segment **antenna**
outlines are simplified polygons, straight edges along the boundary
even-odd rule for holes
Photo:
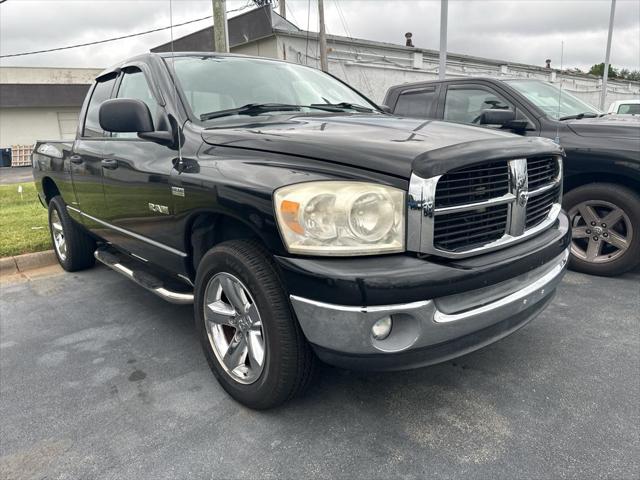
[[[173,28],[172,0],[169,0],[170,18],[170,32],[171,54],[171,63],[173,71],[172,79],[174,88],[174,107],[177,112],[178,106],[178,95],[176,79],[174,43]],[[174,117],[174,121],[175,121],[178,132],[177,131],[178,139],[178,149],[179,165],[182,166],[183,162],[181,150],[181,137],[180,126],[178,123],[178,119]],[[178,172],[181,173],[181,169],[179,167]]]
[[[558,99],[558,105],[557,114],[558,120],[560,117],[561,99],[562,93],[563,81],[560,77],[560,83]],[[564,46],[564,41],[562,41],[561,44],[560,68],[560,75],[562,75],[563,66]],[[559,137],[559,122],[557,122],[556,136],[554,140],[558,145],[560,144]]]

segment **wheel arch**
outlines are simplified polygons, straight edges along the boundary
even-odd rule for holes
[[[60,191],[57,185],[54,180],[50,177],[47,176],[42,179],[42,190],[44,195],[44,199],[47,205],[50,203],[51,199],[58,195],[60,195]]]
[[[571,175],[566,177],[563,184],[564,194],[574,189],[587,184],[598,183],[609,183],[618,184],[629,188],[637,193],[640,193],[640,180],[618,173],[600,172],[590,172]]]
[[[190,274],[194,279],[198,264],[207,251],[216,245],[225,241],[241,239],[253,239],[266,247],[266,243],[257,228],[244,220],[229,214],[211,211],[202,211],[193,215],[187,223],[185,230],[185,244],[188,250]]]

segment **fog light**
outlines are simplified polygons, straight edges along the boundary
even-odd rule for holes
[[[376,321],[372,327],[372,333],[373,337],[377,340],[383,340],[388,337],[391,331],[392,325],[392,320],[390,316],[386,316]]]

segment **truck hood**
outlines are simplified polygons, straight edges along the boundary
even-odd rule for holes
[[[317,159],[380,172],[408,179],[415,166],[414,162],[423,163],[426,154],[464,143],[474,142],[482,152],[481,145],[488,141],[495,148],[494,142],[503,140],[510,144],[515,141],[518,145],[526,143],[526,139],[511,134],[488,129],[432,120],[410,119],[384,115],[303,115],[299,114],[241,118],[232,123],[226,122],[219,127],[209,128],[202,131],[202,138],[206,144],[263,151]],[[476,150],[476,158],[484,159],[483,153]]]
[[[593,118],[584,118],[580,120],[573,120],[567,121],[568,128],[578,135],[585,137],[608,137],[637,139],[640,138],[640,118],[632,117],[624,117],[613,115],[605,115],[605,116]]]

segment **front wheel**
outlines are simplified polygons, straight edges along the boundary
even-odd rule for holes
[[[572,239],[570,267],[574,270],[594,275],[613,276],[632,270],[640,264],[640,197],[630,189],[616,184],[596,183],[585,185],[570,191],[564,196],[563,205],[570,219],[572,230]]]
[[[312,374],[314,357],[291,310],[285,290],[279,279],[271,257],[259,244],[242,239],[222,243],[209,251],[199,263],[196,280],[195,309],[197,331],[207,360],[212,371],[222,386],[234,399],[251,408],[262,409],[275,407],[300,393],[308,384]]]

